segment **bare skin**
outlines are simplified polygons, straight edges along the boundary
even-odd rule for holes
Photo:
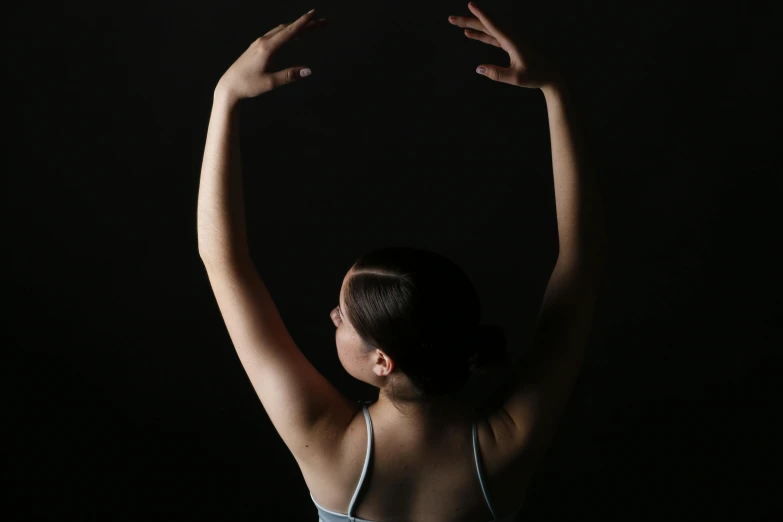
[[[554,87],[563,82],[562,74],[551,63],[522,40],[514,37],[500,27],[498,23],[490,19],[484,12],[471,2],[467,5],[474,16],[449,16],[448,21],[455,26],[465,28],[464,33],[467,37],[502,49],[508,53],[510,63],[508,67],[486,64],[480,64],[476,71],[493,80],[515,86],[546,90]]]
[[[453,399],[435,399],[427,406],[410,403],[399,410],[391,401],[391,383],[402,396],[412,389],[409,380],[395,368],[395,361],[380,348],[367,352],[352,327],[337,310],[331,313],[337,327],[336,342],[341,363],[352,376],[379,388],[379,400],[369,408],[373,422],[374,464],[355,516],[371,520],[466,522],[491,518],[478,482],[471,440],[471,422],[477,421],[477,442],[496,516],[510,514],[517,508],[540,456],[546,451],[582,363],[606,244],[601,203],[595,181],[584,166],[574,122],[574,111],[561,74],[539,54],[505,32],[474,4],[467,6],[474,16],[449,16],[449,24],[464,28],[466,37],[504,49],[509,54],[509,67],[485,64],[482,73],[489,79],[519,87],[542,89],[549,116],[560,251],[542,305],[530,365],[520,365],[519,384],[499,412],[477,420],[469,407]],[[231,113],[240,99],[253,97],[308,76],[301,65],[276,72],[266,71],[268,60],[279,47],[305,29],[321,26],[309,12],[290,24],[282,24],[256,40],[223,76],[215,92],[217,110]],[[212,266],[247,254],[238,177],[230,183],[203,177],[199,192],[200,252],[205,263]],[[346,405],[348,426],[340,422],[334,461],[301,468],[314,499],[327,509],[345,513],[362,470],[368,441],[364,417],[357,407],[356,414]],[[223,172],[229,159],[238,165],[238,159],[224,153],[214,167]],[[225,116],[217,122],[224,126],[237,122]],[[272,407],[277,397],[264,394]],[[346,306],[341,288],[340,307]],[[238,155],[238,146],[232,147],[232,154]]]

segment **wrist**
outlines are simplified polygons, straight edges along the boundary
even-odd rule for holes
[[[568,91],[565,85],[561,83],[555,83],[541,88],[548,106],[557,103],[561,103],[567,99],[568,95]]]
[[[220,104],[226,106],[229,110],[233,110],[238,104],[241,99],[221,82],[219,82],[213,93],[213,104]]]
[[[565,78],[562,74],[558,74],[555,79],[550,82],[546,85],[540,88],[547,100],[551,98],[562,97],[567,94],[567,83]]]

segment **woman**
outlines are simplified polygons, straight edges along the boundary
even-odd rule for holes
[[[606,248],[603,211],[596,181],[580,154],[571,103],[562,76],[530,49],[503,31],[475,5],[468,4],[473,16],[451,16],[448,22],[464,29],[467,37],[502,48],[510,55],[509,68],[483,64],[476,70],[490,79],[518,87],[541,89],[548,107],[560,252],[543,299],[533,344],[515,369],[503,407],[479,414],[459,393],[470,374],[486,360],[506,361],[502,340],[480,325],[480,304],[473,286],[459,267],[436,253],[410,248],[383,248],[360,257],[343,279],[338,306],[332,311],[339,359],[349,374],[380,389],[377,402],[359,405],[341,395],[309,362],[292,340],[250,258],[245,232],[238,134],[238,102],[308,76],[310,70],[300,66],[277,72],[266,71],[268,60],[280,46],[304,31],[324,25],[311,11],[290,24],[281,24],[254,42],[226,72],[216,87],[201,175],[198,206],[199,252],[236,351],[271,421],[298,462],[320,517],[325,522],[348,520],[463,521],[513,520],[537,463],[547,449],[578,374],[588,341]]]

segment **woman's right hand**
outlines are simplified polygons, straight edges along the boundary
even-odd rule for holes
[[[562,85],[563,78],[559,70],[544,58],[522,42],[518,38],[514,39],[504,31],[498,28],[497,24],[488,18],[474,3],[470,2],[467,6],[476,17],[454,16],[449,16],[449,22],[456,26],[465,28],[465,35],[470,38],[502,48],[508,53],[510,60],[510,65],[504,68],[496,65],[482,64],[477,68],[477,72],[484,75],[493,80],[520,87],[545,89]]]

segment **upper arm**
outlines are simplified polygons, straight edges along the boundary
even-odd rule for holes
[[[210,266],[206,263],[209,280],[234,347],[254,389],[276,430],[301,466],[315,464],[319,461],[331,458],[349,423],[358,409],[356,404],[343,396],[309,361],[291,338],[265,285],[257,273],[250,258],[243,261]]]
[[[511,392],[501,408],[489,418],[498,441],[506,441],[506,446],[512,457],[523,457],[527,463],[529,457],[540,457],[548,448],[581,369],[590,335],[600,278],[600,269],[587,273],[567,269],[563,266],[556,265],[547,288],[539,314],[533,342],[512,376],[515,381]]]

